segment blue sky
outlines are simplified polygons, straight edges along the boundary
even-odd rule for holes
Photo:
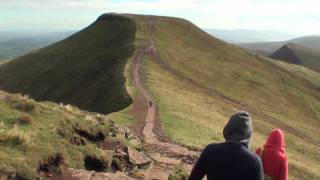
[[[8,0],[4,1],[0,0],[0,31],[15,30],[39,30],[54,31],[77,30],[81,29],[93,22],[98,16],[105,12],[133,13],[172,16],[186,18],[202,28],[231,29],[271,30],[303,35],[320,34],[320,0]]]

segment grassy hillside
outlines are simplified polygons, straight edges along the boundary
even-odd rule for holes
[[[20,57],[7,64],[0,67],[0,89],[12,92],[18,92],[29,95],[37,100],[46,100],[76,105],[81,108],[92,111],[106,113],[117,111],[125,107],[132,102],[124,87],[125,79],[122,73],[128,58],[134,53],[135,23],[131,20],[125,17],[109,15],[101,17],[95,22],[83,30],[62,41],[47,47]]]
[[[159,113],[164,133],[176,142],[191,146],[204,147],[207,143],[223,141],[222,130],[230,115],[237,110],[247,110],[252,114],[254,121],[254,147],[261,146],[269,132],[276,127],[282,128],[286,134],[287,148],[290,161],[290,179],[316,179],[320,176],[319,167],[320,169],[318,130],[320,126],[320,99],[318,74],[303,68],[297,71],[290,65],[274,62],[249,53],[233,45],[227,44],[208,35],[186,20],[162,17],[144,17],[139,16],[134,18],[138,24],[137,39],[140,45],[150,36],[153,40],[159,56],[148,56],[144,61],[142,73],[147,87],[156,99],[159,107]]]
[[[134,146],[138,145],[131,140],[126,140],[122,134],[118,133],[114,124],[108,120],[102,115],[82,111],[75,107],[61,105],[49,102],[44,102],[38,103],[25,96],[8,94],[0,91],[0,171],[1,176],[6,175],[20,179],[34,179],[43,173],[52,172],[54,169],[60,173],[66,171],[65,166],[73,168],[93,170],[93,169],[99,171],[113,171],[115,167],[111,167],[112,161],[116,159],[113,151],[103,151],[100,145],[109,142],[119,143],[119,148],[128,144]],[[103,166],[98,163],[104,164]]]

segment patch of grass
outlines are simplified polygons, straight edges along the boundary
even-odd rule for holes
[[[308,86],[314,87],[314,88],[319,90],[320,88],[320,74],[316,72],[302,66],[289,64],[281,61],[275,61],[272,59],[265,59],[267,60],[275,64],[276,64],[277,67],[281,68],[285,71],[289,72],[291,75],[296,77],[296,78],[306,82]]]
[[[170,137],[176,142],[178,143],[182,143],[189,146],[205,147],[205,145],[209,142],[217,141],[221,140],[221,139],[220,135],[214,133],[215,129],[211,128],[204,127],[201,125],[193,121],[190,121],[189,118],[184,118],[184,120],[182,120],[181,115],[177,115],[177,116],[169,114],[165,108],[163,110],[161,107],[160,114],[161,118],[163,118],[162,123],[163,123],[164,133]],[[184,130],[189,129],[189,132]]]
[[[25,115],[21,115],[17,120],[18,123],[24,125],[28,125],[32,124],[32,117],[30,115],[24,114]]]
[[[224,110],[225,106],[216,103],[212,97],[203,97],[198,88],[190,89],[190,85],[187,80],[185,82],[170,76],[171,75],[150,59],[145,59],[145,62],[143,70],[143,75],[148,78],[145,80],[148,87],[156,99],[159,109],[159,113],[165,134],[172,138],[176,142],[185,144],[191,146],[203,147],[210,142],[217,142],[222,140],[222,131],[226,116]],[[215,117],[218,117],[214,120],[210,117]],[[173,100],[168,97],[174,97],[174,100]]]
[[[107,117],[111,120],[122,126],[129,127],[134,123],[134,117],[128,112],[130,109],[131,108],[126,108],[126,109],[113,113],[109,114]]]
[[[14,128],[5,132],[1,132],[0,135],[0,144],[4,146],[20,146],[24,148],[26,148],[30,145],[32,140],[29,134],[26,133],[22,131],[17,128]]]

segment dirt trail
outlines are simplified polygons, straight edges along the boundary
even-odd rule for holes
[[[142,133],[145,143],[149,144],[154,145],[160,149],[162,149],[175,154],[178,155],[188,155],[195,156],[199,155],[199,152],[190,150],[188,148],[175,144],[166,142],[162,142],[158,140],[157,136],[154,132],[156,118],[157,110],[157,106],[156,102],[148,90],[146,89],[141,81],[139,71],[141,64],[142,61],[145,55],[148,54],[155,53],[153,45],[151,43],[151,45],[144,49],[138,50],[138,54],[135,59],[134,62],[134,82],[137,90],[141,92],[145,99],[145,102],[148,106],[146,118],[144,123],[145,123]]]
[[[139,123],[139,127],[135,129],[136,131],[144,141],[146,148],[155,153],[150,155],[153,160],[161,166],[165,167],[175,165],[183,162],[187,170],[190,171],[192,167],[200,153],[200,151],[196,151],[180,145],[170,142],[163,142],[163,134],[161,130],[161,126],[160,121],[158,114],[158,108],[157,103],[154,98],[145,86],[140,76],[140,69],[142,62],[146,57],[153,58],[157,57],[157,53],[153,44],[153,41],[151,37],[145,41],[145,46],[137,49],[134,56],[133,62],[131,66],[131,73],[137,94],[134,100],[133,111]],[[150,18],[149,25],[152,23]]]

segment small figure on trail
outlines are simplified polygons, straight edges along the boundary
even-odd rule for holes
[[[190,175],[189,180],[200,180],[206,175],[208,180],[263,180],[263,173],[262,164],[260,158],[255,154],[249,151],[250,146],[251,142],[252,132],[252,124],[250,116],[247,112],[242,111],[232,115],[228,122],[223,130],[223,135],[226,142],[209,144],[202,152],[197,162],[193,168]]]
[[[152,107],[152,101],[149,101],[149,107]]]
[[[285,144],[284,133],[279,129],[274,129],[270,134],[266,142],[263,147],[264,148],[257,148],[256,153],[260,156],[262,160],[265,177],[265,180],[288,180],[288,159],[286,154],[285,153]]]

